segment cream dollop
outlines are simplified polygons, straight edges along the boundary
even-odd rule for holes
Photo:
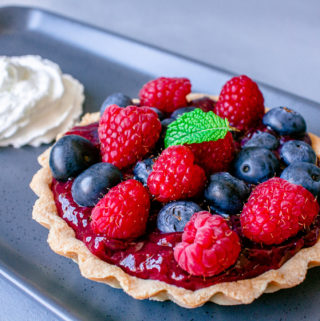
[[[82,84],[71,76],[67,74],[63,74],[60,68],[56,63],[38,56],[27,55],[27,56],[14,57],[0,56],[0,146],[5,146],[12,145],[15,147],[20,147],[27,144],[34,146],[38,146],[43,143],[48,143],[52,141],[58,133],[66,131],[72,126],[82,113],[82,106],[84,99],[84,89]]]

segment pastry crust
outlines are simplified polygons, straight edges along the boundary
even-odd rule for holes
[[[77,262],[82,275],[87,278],[95,281],[105,283],[116,288],[121,288],[128,294],[137,299],[149,299],[158,301],[171,300],[182,307],[191,308],[199,307],[208,301],[223,305],[249,304],[264,293],[270,293],[281,289],[288,288],[298,285],[305,279],[308,268],[320,265],[320,239],[314,246],[301,250],[278,269],[268,271],[254,278],[217,284],[193,291],[157,280],[146,280],[132,276],[124,272],[121,268],[103,261],[91,253],[83,242],[75,238],[75,234],[73,230],[58,214],[50,187],[52,180],[49,164],[50,147],[37,159],[42,167],[34,176],[30,185],[31,189],[36,193],[39,198],[34,205],[32,216],[37,222],[49,229],[48,242],[52,250],[59,254],[72,259]],[[99,120],[99,113],[85,114],[79,125],[86,125]],[[310,133],[312,145],[316,153],[320,158],[320,138]],[[188,101],[205,96],[201,94],[189,94]],[[217,96],[210,96],[213,100],[217,100]]]

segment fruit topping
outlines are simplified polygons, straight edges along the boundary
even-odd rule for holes
[[[264,114],[264,98],[256,83],[243,74],[242,76],[234,77],[225,84],[222,89],[215,107],[215,113],[220,116],[228,119],[231,125],[237,128],[241,131],[244,131],[257,126],[261,121]]]
[[[140,99],[140,106],[150,106],[155,107],[166,113],[170,113],[179,108],[187,105],[186,96],[190,93],[191,89],[191,85],[190,81],[186,78],[172,78],[160,77],[145,84],[140,91],[139,95]]]
[[[315,164],[317,159],[317,157],[315,153],[310,145],[302,141],[296,140],[292,140],[283,144],[280,151],[280,156],[286,165],[289,165],[294,162],[306,162]]]
[[[111,188],[120,183],[122,179],[122,175],[119,169],[115,166],[111,164],[102,162],[93,165],[80,174],[74,181],[72,187],[72,194],[73,198],[78,205],[83,206],[95,206],[98,202],[107,192]]]
[[[287,107],[276,107],[278,108],[273,108],[266,113],[263,118],[263,124],[268,126],[280,135],[289,135],[297,137],[303,135],[306,131],[306,124],[304,119],[301,114]]]
[[[228,170],[233,159],[235,155],[235,148],[233,138],[231,132],[228,132],[225,137],[214,141],[198,143],[187,145],[191,150],[194,154],[195,158],[195,162],[203,168],[206,172],[209,175],[214,173]]]
[[[185,146],[171,146],[163,151],[154,164],[153,169],[149,176],[147,183],[151,194],[154,195],[155,199],[161,202],[167,202],[192,197],[200,193],[204,186],[206,179],[204,171],[202,168],[194,164],[194,156],[191,150]]]
[[[149,158],[138,162],[137,162],[133,170],[134,178],[135,179],[139,181],[145,186],[147,186],[147,181],[150,174],[151,173],[154,162],[154,159]]]
[[[62,181],[66,181],[67,179],[76,177],[78,174],[90,166],[100,161],[100,157],[99,150],[88,140],[80,136],[76,135],[68,135],[59,139],[53,146],[50,153],[49,163],[52,174],[55,179]]]
[[[234,175],[238,178],[248,183],[255,184],[259,184],[276,175],[279,168],[279,162],[277,158],[273,152],[268,149],[259,147],[249,147],[241,150],[237,155],[233,164]]]
[[[95,233],[104,233],[107,237],[121,239],[135,238],[144,234],[149,213],[150,205],[149,195],[147,191],[140,182],[130,179],[115,186],[104,196],[92,210],[91,220],[91,227]]]
[[[150,152],[155,145],[160,135],[161,129],[161,124],[157,115],[154,111],[147,107],[129,106],[125,108],[121,108],[115,105],[110,105],[105,111],[100,120],[98,130],[101,146],[100,146],[103,162],[111,163],[121,169],[135,163],[144,156]]]
[[[108,96],[104,101],[101,106],[100,110],[100,114],[102,115],[107,107],[108,107],[115,104],[116,105],[120,107],[126,107],[130,105],[133,105],[131,98],[124,94],[119,92],[120,93],[114,93]]]
[[[313,222],[319,211],[319,205],[314,196],[307,190],[304,187],[293,184],[281,178],[273,178],[257,186],[251,194],[248,201],[245,205],[240,217],[243,234],[252,241],[269,245],[274,244],[279,244],[291,237],[295,235],[301,230],[309,226]]]
[[[195,109],[193,111],[183,114],[175,121],[168,126],[165,139],[165,146],[185,144],[193,151],[196,163],[204,168],[208,175],[216,172],[228,170],[230,164],[234,157],[235,149],[232,134],[229,132],[231,129],[227,120],[223,119],[211,112],[204,112],[200,109]]]
[[[227,172],[221,172],[210,176],[209,183],[204,192],[204,196],[211,209],[215,211],[220,214],[236,214],[242,212],[243,205],[246,201],[249,195],[250,191],[249,187],[242,181],[234,177]]]
[[[320,168],[313,164],[304,162],[295,162],[291,164],[282,172],[281,177],[282,178],[294,184],[301,185],[312,193],[315,197],[320,198]]]
[[[225,219],[218,215],[211,215],[209,212],[203,211],[194,214],[191,219],[186,225],[182,237],[182,242],[177,244],[174,249],[174,257],[180,267],[192,275],[195,275],[207,277],[219,274],[235,263],[240,253],[240,244],[238,235],[230,229]]]
[[[276,150],[279,146],[279,142],[277,138],[273,135],[267,132],[256,131],[252,136],[243,146],[243,148],[250,147],[262,147],[266,148],[270,150]]]
[[[171,118],[176,119],[183,114],[186,113],[190,112],[196,109],[196,107],[190,106],[188,107],[184,107],[177,109],[171,114]]]
[[[208,97],[202,97],[204,98],[195,99],[190,101],[189,104],[191,106],[195,106],[193,107],[199,108],[204,111],[206,112],[210,111],[214,111],[214,109],[216,102]]]
[[[160,211],[157,218],[157,226],[160,231],[164,233],[179,232],[183,232],[184,228],[187,223],[191,218],[194,213],[201,211],[201,209],[199,205],[193,202],[189,201],[174,201],[176,202],[171,202],[165,205]]]

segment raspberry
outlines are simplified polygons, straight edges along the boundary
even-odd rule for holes
[[[240,217],[243,234],[252,241],[269,245],[281,243],[304,228],[310,226],[319,212],[319,206],[315,197],[307,190],[301,186],[293,184],[281,178],[273,178],[257,186],[250,196],[248,201],[245,205],[242,213]]]
[[[149,213],[150,205],[149,195],[147,191],[140,182],[133,179],[131,179],[117,185],[109,190],[109,191],[98,203],[93,209],[91,217],[91,227],[95,233],[104,233],[107,237],[121,239],[134,238],[144,234]]]
[[[186,225],[182,237],[182,242],[177,244],[174,249],[174,257],[180,267],[186,271],[193,275],[206,276],[211,276],[219,274],[236,262],[240,252],[240,243],[238,235],[230,229],[225,219],[218,215],[212,215],[208,212],[202,211],[194,214]]]
[[[208,97],[204,97],[202,98],[196,99],[189,102],[188,105],[191,106],[202,109],[204,112],[213,111],[215,107],[216,102],[211,99]]]
[[[154,195],[157,200],[161,202],[166,202],[195,196],[201,191],[204,186],[206,179],[205,174],[203,169],[197,165],[194,165],[194,155],[188,147],[184,146],[171,146],[163,151],[153,166],[153,169],[148,178],[147,184],[152,195]]]
[[[243,75],[238,77],[234,77],[225,84],[222,89],[217,103],[215,109],[215,113],[220,116],[228,119],[231,125],[242,131],[255,127],[261,122],[264,114],[264,98],[256,83],[247,76]]]
[[[111,163],[120,169],[126,167],[135,163],[145,155],[150,152],[159,138],[161,130],[161,124],[156,113],[148,107],[129,106],[125,108],[121,108],[116,105],[112,105],[107,107],[100,120],[98,131],[101,145],[100,146],[103,161],[106,162]]]
[[[191,150],[194,154],[195,158],[195,162],[202,167],[206,171],[208,175],[218,172],[227,171],[229,166],[233,159],[235,154],[235,148],[233,139],[232,135],[229,131],[225,137],[225,138],[214,141],[198,143],[187,145]]]
[[[170,78],[160,77],[145,84],[140,91],[139,95],[140,99],[140,104],[146,106],[150,106],[155,107],[166,113],[171,113],[178,108],[182,107],[187,105],[186,95],[190,93],[191,89],[191,85],[190,81],[186,78]]]

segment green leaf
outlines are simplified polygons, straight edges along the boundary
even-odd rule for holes
[[[169,124],[166,134],[165,139],[165,146],[166,148],[170,146],[196,143],[200,143],[204,142],[213,141],[224,138],[228,131],[232,130],[227,119],[224,119],[218,116],[211,111],[207,112],[204,112],[200,109],[195,109],[194,111],[181,115],[177,120]]]

